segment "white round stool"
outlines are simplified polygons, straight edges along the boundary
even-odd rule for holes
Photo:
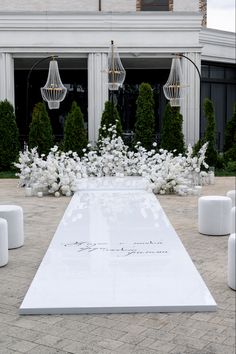
[[[233,289],[236,290],[236,260],[235,262],[236,254],[236,234],[234,233],[235,234],[231,234],[228,241],[228,286]]]
[[[231,234],[236,233],[236,207],[234,206],[231,210],[231,230],[230,232]]]
[[[236,205],[236,190],[231,190],[226,193],[227,197],[230,197],[232,201],[232,207],[235,207]]]
[[[23,246],[24,242],[24,237],[23,216],[23,210],[20,206],[12,205],[0,205],[0,217],[7,220],[8,226],[8,248],[10,249],[17,248]]]
[[[232,203],[231,198],[222,196],[203,196],[198,199],[198,229],[200,233],[208,235],[225,235],[230,233],[231,227],[231,207]]]
[[[8,228],[7,221],[4,219],[0,218],[0,267],[5,266],[8,262]]]

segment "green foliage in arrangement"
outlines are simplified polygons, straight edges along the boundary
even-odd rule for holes
[[[183,118],[181,114],[180,115],[179,107],[171,107],[169,103],[165,106],[165,110],[163,118],[163,122],[161,131],[161,135],[160,144],[161,148],[171,151],[175,150],[175,154],[183,153],[185,149],[184,144],[184,136],[182,130]]]
[[[200,149],[204,143],[202,139],[200,139],[194,144],[193,149],[193,155],[196,156],[197,156]]]
[[[121,120],[117,109],[113,102],[107,101],[106,103],[105,101],[105,106],[101,119],[100,127],[99,132],[99,140],[106,137],[110,135],[108,130],[110,126],[115,125],[116,127],[117,134],[118,136],[122,136],[122,129]]]
[[[6,100],[0,102],[0,171],[9,170],[13,169],[13,163],[17,159],[20,148],[19,137],[19,133],[14,112],[14,109],[10,102]]]
[[[39,154],[48,154],[51,147],[53,147],[54,140],[51,123],[50,118],[49,118],[45,104],[43,102],[39,102],[34,106],[32,116],[32,120],[29,127],[29,139],[28,144],[30,148],[38,147]]]
[[[236,103],[234,106],[234,110],[233,115],[230,121],[227,122],[225,130],[225,134],[224,153],[224,157],[226,161],[227,162],[231,160],[232,161],[236,161]]]
[[[215,148],[216,142],[216,136],[215,132],[216,128],[215,117],[213,103],[210,99],[206,98],[204,101],[204,114],[207,121],[206,128],[204,136],[204,143],[208,141],[208,146],[206,154],[206,163],[210,166],[216,166],[217,162],[217,152]]]
[[[71,151],[76,152],[77,152],[79,156],[83,156],[83,152],[82,150],[86,147],[88,143],[86,130],[84,126],[84,122],[83,113],[82,113],[80,108],[74,100],[72,103],[71,109],[67,116],[66,116],[64,128],[64,140],[63,147],[65,151],[73,150]]]
[[[134,139],[133,143],[134,145],[140,142],[143,147],[147,149],[151,149],[152,145],[155,140],[155,124],[154,105],[154,101],[152,88],[150,84],[146,83],[141,83],[139,90],[139,95],[137,99],[136,121],[134,131]]]

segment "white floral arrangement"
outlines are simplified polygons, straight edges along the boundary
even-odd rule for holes
[[[197,184],[193,176],[197,175],[200,179],[202,166],[208,169],[208,165],[204,161],[207,148],[207,143],[202,146],[197,156],[193,156],[192,146],[188,146],[186,153],[176,156],[171,152],[162,149],[156,150],[157,143],[153,143],[153,149],[148,151],[138,143],[135,148],[135,151],[130,151],[129,147],[125,145],[121,137],[117,137],[115,126],[111,126],[109,130],[111,133],[111,137],[107,137],[98,142],[98,146],[93,148],[90,143],[84,151],[84,155],[80,158],[77,153],[72,151],[64,152],[59,151],[58,145],[52,148],[47,156],[43,155],[39,156],[36,148],[29,150],[27,146],[23,152],[20,152],[19,160],[15,165],[20,171],[17,175],[19,178],[19,185],[23,187],[31,187],[36,190],[40,190],[49,194],[70,196],[77,190],[80,178],[95,177],[114,176],[118,177],[131,176],[142,176],[148,178],[150,182],[150,188],[156,194],[163,194],[176,193],[181,195],[180,188],[181,185]]]

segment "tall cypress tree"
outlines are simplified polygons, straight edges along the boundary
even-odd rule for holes
[[[99,132],[99,139],[97,140],[101,140],[101,139],[111,135],[108,131],[108,127],[115,125],[116,127],[117,134],[118,136],[122,136],[122,127],[120,117],[117,109],[113,102],[107,101],[106,103],[105,101],[105,106],[101,119],[100,127]]]
[[[216,141],[216,133],[215,135],[216,128],[215,117],[213,103],[210,99],[206,98],[204,102],[204,114],[207,121],[206,129],[205,131],[204,138],[204,142],[208,142],[208,146],[206,154],[206,163],[210,166],[216,166],[217,160],[217,153],[215,149]]]
[[[231,160],[236,161],[236,103],[234,106],[234,110],[232,118],[227,122],[225,130],[225,134],[224,151],[224,156],[226,160]]]
[[[140,142],[142,146],[150,150],[155,139],[155,124],[154,105],[154,101],[152,88],[150,84],[146,83],[141,83],[139,90],[139,95],[137,99],[136,121],[135,125],[134,134],[134,144]]]
[[[234,110],[232,118],[227,123],[225,129],[225,136],[224,147],[224,151],[226,151],[233,147],[233,145],[236,145],[236,103],[234,106]]]
[[[182,153],[184,152],[184,136],[182,130],[183,119],[181,113],[180,115],[179,107],[171,107],[169,103],[165,106],[165,110],[163,118],[163,122],[161,132],[161,137],[160,144],[161,148],[171,151],[176,150],[175,154]]]
[[[19,138],[19,133],[17,125],[13,107],[10,102],[6,100],[0,102],[0,170],[7,170],[12,169],[13,165],[11,164],[16,161],[20,149]]]
[[[52,146],[53,146],[54,138],[53,136],[51,122],[46,109],[45,103],[41,102],[39,102],[34,106],[32,116],[32,120],[30,124],[29,131],[29,148],[38,147],[38,150],[39,154],[43,154],[41,153],[47,154]]]
[[[87,133],[84,127],[84,123],[83,114],[80,108],[74,100],[72,103],[71,109],[67,116],[65,120],[64,131],[64,150],[67,151],[72,150],[73,152],[77,152],[80,156],[84,155],[82,150],[87,146],[88,142],[87,137]]]

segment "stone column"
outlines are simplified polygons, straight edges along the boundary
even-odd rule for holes
[[[14,85],[14,60],[11,54],[7,53],[0,53],[0,101],[7,99],[14,107],[15,102]]]
[[[88,57],[88,134],[89,142],[93,144],[97,141],[98,137],[98,132],[100,125],[101,117],[104,109],[104,105],[108,98],[108,66],[107,53],[90,53]]]
[[[187,59],[183,57],[181,60],[182,64],[184,83],[187,87],[184,89],[185,95],[183,101],[181,105],[181,112],[183,116],[183,131],[185,138],[185,143],[193,145],[199,140],[200,124],[200,81],[199,76],[197,70],[193,64]],[[201,70],[200,67],[201,60],[200,59],[200,53],[182,53],[189,58],[195,63],[199,70]]]

